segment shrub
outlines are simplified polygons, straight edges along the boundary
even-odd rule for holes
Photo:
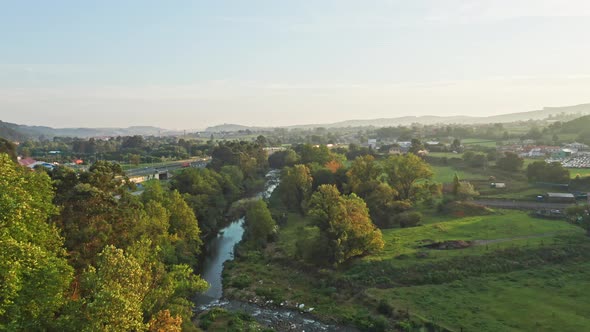
[[[419,212],[414,211],[410,211],[408,212],[404,212],[399,214],[396,219],[399,224],[402,228],[408,227],[412,227],[416,226],[421,222],[422,218],[422,214]]]
[[[494,211],[486,207],[472,202],[457,201],[455,202],[451,202],[439,205],[439,211],[446,214],[459,217],[468,216],[473,216],[488,215],[494,213]]]
[[[377,308],[377,310],[379,313],[388,317],[392,317],[394,312],[394,308],[387,302],[385,300],[381,300],[378,305]]]
[[[236,288],[241,289],[247,288],[252,282],[252,279],[247,275],[239,275],[231,280],[230,285]]]

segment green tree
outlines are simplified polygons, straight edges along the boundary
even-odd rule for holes
[[[298,163],[299,158],[296,152],[292,149],[288,149],[283,151],[277,151],[272,154],[268,157],[269,165],[271,168],[280,169],[287,167],[291,167]]]
[[[141,156],[138,154],[130,154],[128,158],[130,163],[134,165],[136,165],[140,164],[141,160]]]
[[[457,138],[455,138],[450,146],[451,150],[451,151],[455,151],[460,152],[462,148],[461,143],[461,141]]]
[[[68,250],[72,264],[78,269],[94,263],[97,256],[107,244],[112,243],[115,232],[113,224],[122,221],[118,202],[112,195],[90,185],[79,183],[59,199],[62,206],[61,214],[55,217],[54,221],[61,231],[65,239],[65,245]],[[128,227],[121,227],[120,237],[129,231]]]
[[[409,150],[410,153],[416,154],[420,151],[425,150],[425,147],[421,140],[414,138],[411,141],[411,146]]]
[[[281,183],[278,189],[281,199],[287,208],[303,213],[305,203],[311,194],[311,190],[313,182],[310,170],[306,165],[296,165],[293,167],[284,169],[281,179]]]
[[[398,193],[386,183],[380,183],[367,197],[365,200],[369,209],[371,220],[380,228],[390,228],[399,224],[399,215],[411,208],[411,203],[408,201],[402,201],[396,200]]]
[[[182,197],[177,191],[172,191],[169,196],[168,200],[166,200],[165,205],[169,212],[169,227],[168,232],[173,238],[172,244],[175,246],[175,253],[179,263],[187,264],[196,269],[197,259],[201,251],[202,243],[200,236],[200,231],[197,219],[193,211]]]
[[[17,162],[17,158],[16,145],[10,141],[7,140],[1,137],[0,138],[0,154],[7,154],[12,161],[16,163]]]
[[[526,174],[529,181],[534,182],[542,182],[565,183],[569,183],[570,179],[570,174],[569,170],[565,168],[558,162],[551,163],[547,163],[544,161],[535,161],[527,166]]]
[[[225,176],[211,169],[190,168],[184,170],[173,178],[171,182],[171,189],[178,190],[181,194],[185,195],[185,199],[194,212],[199,222],[199,228],[205,235],[216,230],[218,226],[218,222],[222,220],[230,202],[234,199],[235,192],[228,180],[229,176]]]
[[[457,194],[455,195],[456,199],[461,200],[471,200],[475,197],[479,196],[479,193],[474,187],[471,183],[464,181],[460,182],[460,183],[458,187]]]
[[[485,155],[481,153],[477,153],[472,157],[470,161],[469,166],[476,168],[481,168],[485,169],[487,166],[487,160],[488,162],[486,155]]]
[[[358,156],[354,161],[347,173],[350,190],[362,197],[366,197],[379,183],[378,178],[381,174],[382,171],[379,165],[375,162],[375,158],[372,155]]]
[[[391,156],[385,163],[385,171],[387,175],[387,180],[391,187],[397,191],[399,200],[405,200],[416,201],[420,196],[419,191],[424,190],[426,187],[418,182],[431,179],[433,174],[432,170],[428,164],[416,155],[412,154],[407,154],[402,156]]]
[[[328,162],[333,159],[333,157],[329,149],[324,145],[317,146],[313,146],[310,144],[305,144],[299,147],[298,147],[301,158],[301,164],[309,164],[314,162],[324,166]]]
[[[254,243],[256,247],[263,247],[266,245],[270,235],[276,232],[276,225],[266,204],[263,200],[256,200],[248,204],[245,217],[246,229],[246,237],[250,243]]]
[[[66,294],[73,276],[73,269],[68,265],[62,245],[62,241],[56,229],[47,222],[49,217],[57,212],[52,203],[53,194],[49,177],[44,172],[34,172],[19,166],[6,154],[0,154],[0,330],[19,330],[23,331],[55,329],[56,315],[66,302]]]
[[[590,236],[590,207],[587,205],[578,205],[572,206],[565,211],[569,221],[573,224],[577,225],[581,227],[587,231],[587,236]]]
[[[330,264],[338,265],[353,257],[380,250],[384,247],[381,231],[371,222],[368,210],[364,201],[354,194],[347,196],[341,196],[337,188],[332,185],[323,185],[311,196],[309,213],[320,230],[319,241],[328,246],[329,250],[327,256]]]
[[[512,172],[517,171],[521,169],[524,163],[524,160],[516,154],[511,152],[506,152],[503,157],[499,158],[496,163],[496,166],[501,169],[506,171],[510,171]]]
[[[88,184],[105,192],[115,192],[121,189],[126,180],[124,172],[119,164],[105,161],[98,161],[89,168],[88,172],[84,172],[80,174],[80,182]]]
[[[261,146],[264,147],[268,146],[268,141],[266,137],[262,135],[259,135],[256,139],[256,143]]]
[[[458,176],[457,173],[455,173],[453,178],[453,182],[452,193],[454,197],[457,197],[458,195],[461,184]]]
[[[108,246],[101,252],[96,268],[90,267],[83,277],[82,287],[85,297],[86,305],[84,319],[88,319],[82,324],[85,331],[144,331],[147,327],[143,320],[142,304],[144,297],[149,293],[151,279],[149,273],[143,269],[137,260],[122,250],[112,246]]]
[[[148,332],[182,332],[182,317],[178,316],[172,317],[169,310],[162,310],[152,317],[149,323]]]

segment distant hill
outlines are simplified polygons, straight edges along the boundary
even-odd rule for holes
[[[577,134],[586,131],[590,131],[590,115],[587,115],[567,122],[564,122],[561,127],[561,132],[564,133],[572,133]]]
[[[322,127],[331,128],[373,126],[376,127],[384,127],[404,125],[409,125],[414,123],[418,123],[426,125],[439,124],[470,124],[503,123],[546,119],[550,116],[556,116],[562,114],[590,114],[590,104],[581,104],[581,105],[562,107],[546,107],[540,110],[499,115],[484,117],[462,116],[409,116],[390,118],[384,118],[368,120],[350,120],[327,124],[292,126],[288,128],[305,128]]]
[[[143,135],[144,136],[171,135],[176,135],[181,133],[177,131],[172,131],[156,127],[146,126],[134,126],[126,128],[54,128],[43,126],[34,126],[22,125],[0,121],[0,136],[13,141],[21,141],[30,138],[36,139],[42,137],[50,139],[54,137],[78,137],[82,138],[99,137]]]
[[[562,107],[546,107],[541,110],[506,114],[483,117],[463,116],[409,116],[361,120],[347,120],[333,123],[298,125],[287,126],[283,128],[296,129],[309,129],[321,127],[330,128],[363,127],[369,126],[378,127],[384,127],[406,125],[417,123],[428,125],[439,124],[471,124],[502,123],[548,119],[551,115],[556,120],[560,120],[560,115],[568,115],[577,114],[581,115],[590,114],[590,104],[583,104],[579,105]],[[249,130],[256,131],[271,128],[254,127],[232,124],[222,124],[224,125],[213,126],[206,129],[207,132],[234,132],[242,130]]]
[[[29,136],[25,133],[20,131],[11,124],[0,121],[0,137],[4,138],[11,141],[20,141],[24,140]]]
[[[206,128],[204,132],[235,132],[243,130],[260,130],[265,128],[259,127],[255,127],[242,125],[234,124],[221,124],[223,125],[218,125]]]
[[[580,105],[561,107],[546,107],[541,110],[526,112],[514,113],[494,116],[486,117],[486,121],[493,122],[507,122],[526,121],[530,119],[534,120],[538,120],[545,119],[551,116],[555,116],[557,121],[559,119],[559,115],[563,114],[566,115],[576,114],[583,115],[590,114],[590,104],[580,104]]]
[[[355,127],[363,127],[367,126],[382,127],[405,125],[409,125],[413,123],[418,123],[428,125],[443,123],[472,123],[476,122],[478,118],[466,116],[404,116],[405,117],[371,119],[369,120],[348,120],[334,123],[313,125],[290,126],[289,128],[306,128],[319,127],[332,128]]]
[[[322,124],[294,125],[282,128],[297,129],[310,129],[319,127],[332,128],[361,127],[371,126],[376,127],[384,127],[406,125],[417,123],[428,125],[439,124],[470,124],[503,123],[533,120],[541,120],[550,118],[554,120],[571,119],[573,114],[581,116],[590,114],[590,104],[580,104],[580,105],[561,107],[546,107],[540,110],[483,117],[463,116],[409,116],[363,120],[349,120],[332,123]],[[42,126],[30,126],[4,122],[0,121],[0,136],[15,141],[38,137],[52,138],[56,136],[88,138],[92,137],[141,135],[145,136],[168,135],[178,135],[183,133],[178,131],[172,131],[161,128],[149,126],[136,126],[125,128],[54,128]],[[249,130],[256,131],[273,130],[269,127],[258,127],[233,124],[223,124],[206,128],[205,132],[233,132]]]

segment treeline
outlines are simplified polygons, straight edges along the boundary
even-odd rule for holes
[[[102,161],[95,162],[87,171],[78,173],[61,165],[51,171],[41,168],[34,171],[18,165],[6,154],[0,154],[0,302],[0,330],[17,331],[164,331],[197,330],[191,321],[193,304],[190,299],[197,293],[206,290],[207,284],[194,272],[198,269],[203,237],[217,230],[231,202],[262,185],[267,164],[262,148],[254,143],[228,142],[214,147],[215,159],[209,169],[186,169],[173,180],[168,188],[157,182],[147,183],[141,195],[130,194],[134,184],[128,181],[119,164]],[[228,148],[239,157],[221,161]]]
[[[223,223],[226,214],[232,202],[246,195],[252,194],[264,187],[264,175],[268,169],[267,155],[259,143],[231,141],[233,142],[221,142],[211,150],[212,159],[206,169],[192,168],[186,169],[172,179],[170,185],[173,190],[177,190],[182,194],[197,216],[200,227],[205,235],[215,234]]]
[[[26,157],[41,158],[51,158],[52,161],[67,162],[75,158],[80,158],[91,161],[104,160],[132,163],[133,164],[157,162],[167,159],[185,159],[191,157],[197,157],[209,155],[214,146],[212,141],[206,142],[199,140],[170,137],[147,137],[137,135],[115,137],[105,140],[92,138],[86,139],[66,137],[55,137],[51,140],[28,140],[20,143],[18,147],[18,153]]]
[[[43,170],[31,171],[17,165],[4,154],[0,158],[0,213],[2,221],[0,236],[0,279],[3,286],[0,290],[0,326],[5,330],[115,331],[176,330],[195,330],[191,323],[192,307],[189,297],[208,286],[194,273],[201,244],[200,231],[193,211],[176,191],[165,192],[156,186],[148,189],[140,197],[128,194],[120,166],[100,161],[80,175],[61,167],[47,175]]]
[[[269,158],[272,166],[283,166],[281,182],[272,199],[274,211],[280,204],[285,211],[295,212],[308,217],[316,228],[302,234],[297,246],[300,258],[321,265],[329,264],[339,265],[352,257],[379,250],[383,247],[380,228],[403,227],[416,226],[421,220],[421,215],[414,208],[418,203],[434,204],[433,198],[440,193],[440,186],[430,180],[433,174],[428,164],[415,154],[393,156],[383,159],[377,159],[370,153],[358,156],[352,162],[348,162],[346,156],[322,146],[301,145],[293,149],[275,153]]]

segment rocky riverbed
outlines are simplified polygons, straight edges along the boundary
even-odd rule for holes
[[[259,301],[252,300],[253,303],[231,300],[214,300],[208,304],[201,305],[196,308],[197,313],[206,311],[216,307],[225,309],[231,311],[244,312],[250,315],[260,324],[280,332],[294,331],[317,332],[329,332],[333,331],[354,332],[359,332],[356,328],[321,322],[314,317],[309,310],[312,308],[306,308],[304,304],[299,304],[299,310],[283,308],[278,304],[266,302],[262,304],[254,303]]]

